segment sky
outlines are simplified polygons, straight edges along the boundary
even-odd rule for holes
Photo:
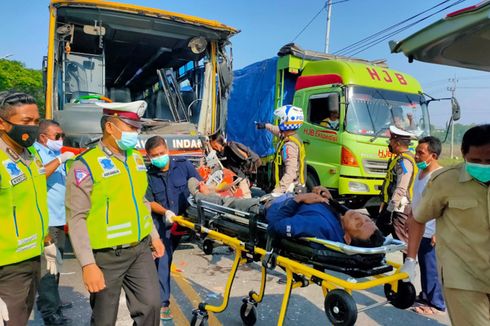
[[[217,20],[242,31],[232,38],[234,69],[238,69],[253,63],[276,55],[278,50],[285,44],[294,41],[305,49],[324,51],[326,26],[326,10],[321,11],[326,0],[123,0],[122,2],[137,4]],[[438,14],[355,56],[365,59],[386,59],[390,68],[407,73],[418,79],[426,93],[434,97],[448,97],[451,93],[446,89],[450,86],[449,79],[458,79],[455,94],[461,106],[462,117],[459,122],[464,124],[490,122],[490,73],[418,62],[409,63],[403,54],[390,54],[388,43],[389,39],[400,40],[443,17],[448,13],[477,3],[480,0],[467,0],[462,3]],[[332,53],[411,16],[426,10],[443,0],[333,0],[330,41],[330,52]],[[29,68],[41,69],[42,57],[47,53],[48,11],[49,1],[45,0],[0,1],[0,28],[2,32],[0,46],[0,58],[10,54],[9,59],[21,61]],[[450,102],[430,103],[431,123],[443,128],[450,115]],[[321,12],[298,38],[294,39],[319,11]]]

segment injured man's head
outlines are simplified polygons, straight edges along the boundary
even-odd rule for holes
[[[344,215],[341,215],[340,220],[344,233],[344,239],[347,244],[360,247],[375,247],[383,245],[384,238],[374,222],[369,216],[358,211],[352,210],[347,210]]]

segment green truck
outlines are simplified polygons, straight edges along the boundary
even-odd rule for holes
[[[254,121],[267,119],[267,111],[271,118],[274,109],[283,105],[292,104],[304,110],[305,123],[298,132],[305,144],[307,165],[307,186],[323,185],[331,189],[335,196],[344,199],[353,206],[360,206],[365,204],[367,200],[378,195],[387,170],[387,162],[391,155],[387,147],[389,126],[394,125],[412,132],[418,136],[427,136],[430,131],[429,117],[426,100],[418,81],[407,74],[389,69],[384,62],[375,62],[335,56],[303,50],[290,43],[280,50],[277,59],[258,64],[275,65],[275,69],[258,68],[254,64],[235,73],[234,87],[229,104],[227,131],[229,138],[243,142],[262,154],[260,148],[262,134],[255,132],[250,125]],[[260,87],[250,87],[250,84],[265,83],[269,82],[274,94],[273,102],[261,99],[261,94],[254,94]],[[269,171],[268,177],[260,179],[265,189],[272,184]],[[328,124],[329,118],[338,119],[334,126]],[[270,72],[274,70],[274,76],[267,76]],[[245,129],[240,127],[246,124],[250,126]],[[244,93],[247,89],[251,90],[248,95]],[[240,101],[233,97],[239,97]]]

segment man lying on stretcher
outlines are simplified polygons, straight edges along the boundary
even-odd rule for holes
[[[268,208],[266,214],[268,225],[268,232],[283,237],[291,238],[312,237],[344,243],[354,246],[363,247],[375,247],[382,246],[384,241],[384,237],[369,216],[354,210],[349,210],[337,204],[335,207],[333,199],[330,206],[328,203],[331,196],[327,189],[323,187],[315,187],[312,193],[299,194],[294,196],[285,196],[275,199]]]
[[[278,236],[291,238],[312,237],[344,243],[354,246],[363,247],[375,247],[383,245],[384,237],[369,216],[353,210],[348,210],[332,200],[330,206],[328,202],[331,196],[327,189],[321,186],[314,188],[312,193],[294,195],[289,193],[273,199],[265,203],[266,213],[266,219],[268,223],[268,232]],[[224,198],[213,194],[196,179],[191,178],[188,183],[190,192],[195,198],[231,208],[258,214],[262,211],[261,206],[263,206],[259,198],[242,199],[230,197]]]

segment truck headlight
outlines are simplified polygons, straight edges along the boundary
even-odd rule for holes
[[[355,192],[369,192],[369,186],[363,183],[351,181],[349,181],[348,186],[350,191]]]

